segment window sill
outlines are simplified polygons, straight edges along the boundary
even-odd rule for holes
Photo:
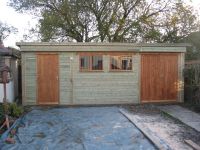
[[[85,72],[86,73],[91,72],[92,74],[92,72],[96,73],[100,72],[104,72],[104,70],[81,70],[78,72],[84,73]]]
[[[109,72],[133,72],[133,70],[109,70]]]

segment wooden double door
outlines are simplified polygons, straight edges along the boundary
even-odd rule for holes
[[[37,97],[37,103],[43,105],[59,104],[59,76],[58,59],[58,55],[56,54],[38,54],[37,57]]]
[[[177,101],[178,85],[177,87],[178,79],[178,54],[176,53],[145,53],[141,55],[141,102],[160,102]]]

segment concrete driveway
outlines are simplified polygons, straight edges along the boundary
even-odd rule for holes
[[[143,134],[131,123],[119,112],[118,107],[81,107],[79,108],[50,108],[46,109],[42,108],[35,108],[24,117],[24,125],[18,129],[17,136],[15,136],[16,144],[7,144],[3,145],[2,150],[14,149],[27,150],[25,149],[34,150],[36,149],[41,150],[60,150],[64,149],[77,150],[139,150],[151,150],[156,148],[151,144],[149,140],[145,138]]]

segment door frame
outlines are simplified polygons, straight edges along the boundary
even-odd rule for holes
[[[36,84],[37,82],[36,86],[37,84],[36,89],[36,104],[39,105],[60,105],[60,69],[59,65],[60,67],[59,60],[59,55],[58,53],[50,52],[51,53],[47,52],[40,52],[36,53],[36,65],[37,63],[36,68]],[[57,83],[58,85],[58,91],[57,95],[58,95],[57,103],[51,103],[53,104],[47,103],[49,104],[43,104],[39,103],[38,94],[38,77],[39,79],[38,74],[38,56],[41,55],[56,55],[58,59],[57,68],[58,66],[58,73],[57,71],[58,77]]]

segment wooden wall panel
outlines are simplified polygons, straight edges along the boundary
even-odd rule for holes
[[[38,77],[37,81],[38,89],[37,96],[38,100],[38,104],[58,104],[59,102],[59,95],[58,72],[59,68],[58,67],[58,55],[56,54],[38,54],[37,57],[37,73]]]
[[[73,81],[72,83],[73,78],[72,65],[72,59],[71,61],[70,57],[73,58],[73,53],[59,53],[59,78],[60,86],[59,84],[60,92],[60,104],[63,105],[71,105],[73,104],[72,99],[73,101],[72,89]]]
[[[178,57],[178,71],[179,69],[178,76],[179,81],[178,84],[178,101],[180,102],[184,102],[184,74],[185,60],[185,53],[180,53]]]
[[[178,54],[176,53],[172,54],[168,53],[164,53],[160,54],[156,53],[150,53],[146,54],[142,54],[141,59],[141,101],[144,102],[149,102],[160,101],[158,102],[167,101],[176,101],[177,99],[177,95],[178,87],[177,89],[178,77]]]
[[[139,90],[138,86],[139,78],[138,80],[139,61],[140,55],[138,54],[132,54],[133,56],[133,69],[132,71],[124,72],[110,72],[109,68],[110,60],[110,56],[108,55],[103,55],[103,64],[104,68],[103,72],[80,72],[79,69],[79,55],[77,54],[78,55],[74,55],[73,68],[73,104],[116,104],[139,103]]]
[[[36,103],[37,83],[36,82],[36,55],[33,53],[22,53],[22,64],[21,62],[22,68],[22,101],[23,105],[35,105]]]

